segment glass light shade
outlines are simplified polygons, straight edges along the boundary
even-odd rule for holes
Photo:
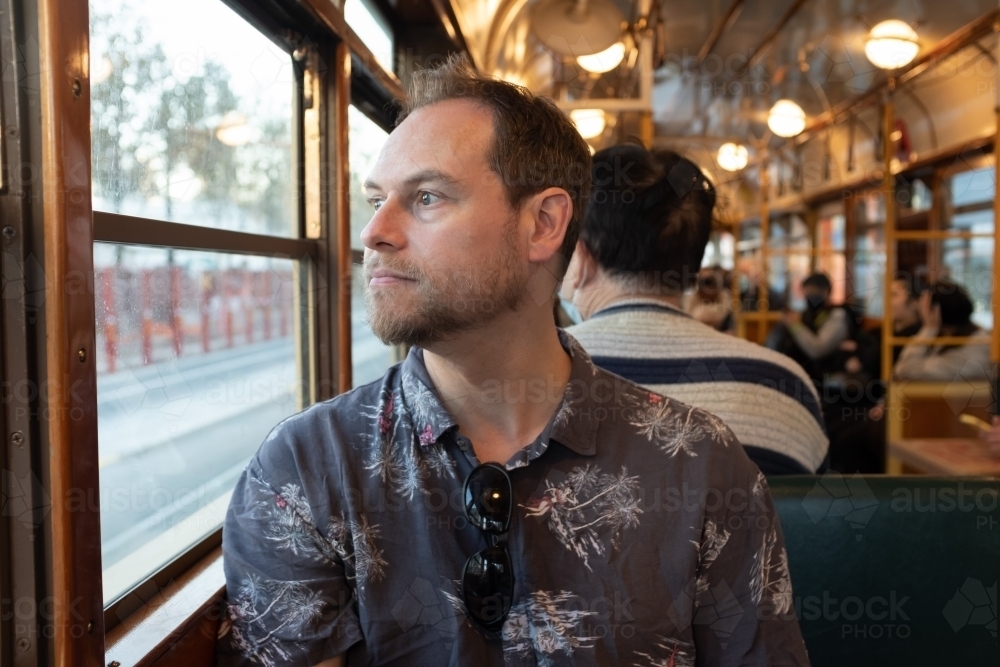
[[[606,124],[605,112],[600,109],[579,109],[571,111],[570,116],[580,134],[584,139],[590,139],[598,136],[604,131]]]
[[[916,56],[919,50],[916,32],[905,22],[898,20],[887,20],[878,24],[871,29],[865,45],[865,53],[868,59],[877,67],[888,70],[897,69],[910,63]]]
[[[768,119],[768,126],[775,135],[787,138],[796,136],[804,130],[806,123],[806,115],[802,108],[796,103],[787,99],[782,99],[775,103],[770,111]]]
[[[625,54],[625,45],[621,42],[617,42],[605,50],[595,54],[578,56],[577,63],[584,69],[590,72],[597,73],[605,73],[617,67],[623,59]]]
[[[738,171],[746,167],[749,160],[749,154],[748,150],[745,146],[729,142],[720,146],[717,156],[717,162],[722,169],[733,172]]]

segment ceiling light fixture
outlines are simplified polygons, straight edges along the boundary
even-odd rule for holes
[[[602,52],[590,55],[582,55],[577,57],[577,62],[579,66],[588,71],[594,73],[604,73],[610,71],[619,65],[623,59],[625,54],[625,46],[620,40]]]
[[[746,167],[749,161],[749,151],[745,146],[730,142],[726,142],[720,147],[717,154],[717,162],[722,169],[732,172],[738,171]]]
[[[606,125],[606,121],[605,112],[600,109],[578,109],[571,111],[570,116],[576,126],[579,133],[584,139],[592,139],[602,134]]]
[[[781,99],[774,104],[769,113],[767,122],[768,126],[775,135],[786,138],[794,137],[801,133],[806,125],[806,115],[802,108],[795,102],[787,99]]]
[[[537,4],[532,14],[531,25],[536,35],[546,47],[560,54],[575,57],[599,54],[610,48],[621,40],[623,26],[626,22],[621,10],[610,0],[545,0]]]
[[[900,68],[910,63],[916,56],[920,49],[917,39],[917,35],[910,25],[900,20],[893,19],[881,22],[872,28],[865,43],[865,53],[870,62],[881,69],[892,70]]]

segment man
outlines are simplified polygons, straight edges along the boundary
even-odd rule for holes
[[[935,283],[920,296],[919,306],[923,325],[914,339],[903,348],[894,368],[894,376],[900,379],[954,381],[962,380],[973,381],[989,379],[993,365],[990,358],[988,340],[981,344],[937,345],[931,339],[940,336],[968,337],[979,336],[985,339],[988,334],[970,320],[974,309],[972,302],[964,288],[950,281],[943,280]]]
[[[814,379],[821,380],[825,372],[839,372],[853,349],[842,350],[840,346],[851,339],[856,330],[853,314],[846,305],[831,304],[829,300],[832,289],[830,278],[822,273],[813,273],[803,281],[802,287],[806,302],[806,308],[802,314],[792,311],[786,311],[783,320],[798,352],[805,358],[793,354],[793,358],[802,359],[805,366],[811,370]]]
[[[552,316],[554,293],[576,239],[589,181],[589,151],[566,116],[547,101],[506,83],[481,78],[460,58],[415,75],[402,120],[389,137],[365,187],[376,212],[364,230],[366,298],[372,330],[387,343],[414,345],[407,359],[377,381],[313,407],[279,425],[269,436],[237,484],[223,533],[229,609],[220,646],[221,664],[434,666],[690,664],[804,665],[808,662],[794,615],[783,541],[765,482],[720,421],[596,369],[575,342],[556,328]]]
[[[828,443],[824,434],[818,396],[807,375],[796,363],[784,355],[719,332],[685,314],[681,307],[683,293],[697,275],[711,231],[714,189],[696,165],[672,152],[651,152],[637,145],[623,145],[599,151],[594,158],[594,184],[579,241],[563,284],[562,298],[572,300],[586,321],[568,330],[602,367],[677,400],[710,411],[732,428],[749,456],[765,474],[816,473],[826,457]]]

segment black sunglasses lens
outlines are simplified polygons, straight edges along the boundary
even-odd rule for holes
[[[471,557],[466,563],[463,579],[463,596],[467,612],[475,621],[488,630],[499,630],[511,608],[514,582],[510,559],[505,549],[497,545],[486,549]]]
[[[510,481],[505,471],[497,466],[487,464],[478,467],[470,474],[465,485],[465,506],[469,521],[483,530],[492,533],[502,533],[508,529],[512,510],[512,495]]]

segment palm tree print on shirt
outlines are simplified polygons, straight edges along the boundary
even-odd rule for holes
[[[384,392],[380,403],[375,406],[364,406],[363,415],[374,420],[378,426],[378,433],[371,438],[369,459],[365,468],[378,478],[388,488],[394,489],[410,502],[419,494],[427,495],[431,492],[424,485],[432,472],[439,478],[456,478],[454,462],[442,443],[434,441],[430,421],[435,408],[431,403],[436,401],[432,393],[417,381],[407,382],[404,378],[404,385],[409,386],[406,406],[396,392]]]
[[[291,656],[276,639],[275,635],[281,632],[281,639],[301,634],[323,616],[325,604],[321,596],[300,582],[262,580],[251,574],[240,586],[236,598],[228,606],[228,616],[220,628],[220,637],[231,631],[233,644],[252,662],[270,667],[287,661]]]
[[[539,667],[551,667],[558,664],[556,657],[563,661],[573,655],[575,650],[593,648],[596,637],[584,636],[583,623],[586,618],[596,613],[585,608],[578,596],[565,591],[558,592],[536,591],[531,594],[528,599],[513,606],[502,629],[505,658],[516,661],[534,657]]]
[[[696,443],[705,439],[710,433],[706,432],[705,413],[685,405],[686,413],[680,416],[675,409],[678,404],[662,396],[649,392],[646,399],[635,411],[635,417],[629,422],[634,426],[650,441],[654,443],[671,458],[682,452],[693,457],[698,455],[693,448]]]
[[[377,581],[382,578],[387,564],[376,544],[380,531],[362,515],[356,520],[348,520],[342,515],[329,518],[325,536],[317,528],[309,506],[296,484],[285,484],[278,494],[271,492],[269,486],[255,475],[251,474],[248,481],[258,490],[258,499],[254,506],[254,516],[263,524],[263,536],[278,548],[291,551],[295,555],[328,562],[337,567],[343,566],[349,579],[357,579],[358,588],[363,588],[369,580]]]
[[[696,596],[701,597],[708,593],[709,587],[708,570],[716,559],[729,540],[730,532],[725,530],[720,530],[715,522],[711,519],[705,519],[704,527],[701,542],[691,540],[692,544],[699,549],[699,567],[696,586]]]
[[[751,595],[753,602],[759,606],[763,603],[770,604],[770,612],[775,616],[782,616],[791,610],[793,602],[787,552],[783,545],[779,547],[778,527],[775,522],[761,535],[761,544],[753,556],[753,564],[751,570]],[[758,472],[752,491],[752,499],[755,505],[768,488],[766,480],[762,473]]]
[[[639,656],[645,659],[641,662],[636,663],[635,667],[694,667],[695,663],[694,647],[693,643],[672,639],[660,638],[664,640],[656,646],[663,650],[662,654],[655,657],[646,653],[635,652]]]
[[[636,493],[640,487],[638,476],[629,476],[624,466],[618,475],[602,474],[599,467],[588,464],[582,468],[576,466],[560,484],[553,484],[546,479],[546,488],[541,497],[531,499],[524,507],[527,516],[546,519],[550,531],[567,548],[581,558],[588,570],[592,570],[588,560],[591,552],[603,557],[607,550],[598,530],[611,532],[611,548],[618,549],[621,530],[639,526],[639,516],[642,512]]]

